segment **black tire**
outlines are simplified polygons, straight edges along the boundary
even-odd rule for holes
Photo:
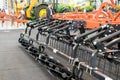
[[[41,9],[47,9],[47,5],[40,5],[36,7],[35,15],[36,19],[40,18],[39,13]]]
[[[77,73],[79,79],[82,79],[83,73],[84,71],[81,67],[78,71],[78,75]]]

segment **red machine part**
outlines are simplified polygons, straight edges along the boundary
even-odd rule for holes
[[[61,14],[57,14],[53,15],[53,18],[56,18],[62,20],[60,19],[65,20],[82,20],[86,21],[87,25],[86,24],[86,28],[92,29],[100,26],[101,25],[108,24],[106,23],[115,24],[120,24],[120,19],[119,18],[120,12],[116,13],[111,10],[108,9],[108,7],[119,8],[119,6],[116,6],[113,2],[112,0],[111,1],[111,3],[106,2],[102,3],[99,9],[95,11],[86,13],[82,12],[70,12]],[[104,11],[105,8],[106,11]]]
[[[13,22],[16,22],[21,23],[19,22],[27,23],[27,20],[23,19],[21,19],[17,18],[20,16],[17,14],[7,14],[4,12],[0,12],[0,20],[5,21],[11,21],[11,18],[13,18]]]

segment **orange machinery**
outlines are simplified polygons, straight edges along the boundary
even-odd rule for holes
[[[27,20],[23,19],[19,19],[18,17],[20,16],[17,14],[7,14],[4,12],[0,12],[0,20],[3,21],[12,21],[11,19],[13,18],[13,23],[14,22],[21,23],[22,22],[23,23],[27,23]]]
[[[114,8],[118,8],[116,9],[120,8],[120,7],[116,5],[112,2],[111,3],[105,2],[103,3],[102,3],[99,9],[95,11],[86,13],[82,12],[72,12],[60,14],[57,14],[53,15],[53,19],[54,18],[65,20],[82,20],[86,21],[87,25],[86,24],[86,28],[91,29],[98,27],[101,25],[108,24],[108,23],[113,24],[120,24],[120,17],[119,19],[120,12],[117,13],[112,11],[112,10],[107,9],[111,7]]]

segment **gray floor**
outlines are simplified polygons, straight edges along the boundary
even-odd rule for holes
[[[48,71],[36,62],[34,60],[30,55],[26,54],[27,53],[23,50],[22,49],[20,45],[17,40],[18,40],[19,36],[19,33],[23,31],[24,30],[18,30],[16,31],[4,32],[0,32],[0,80],[55,80],[48,72]]]

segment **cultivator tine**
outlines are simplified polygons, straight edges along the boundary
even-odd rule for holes
[[[102,43],[104,41],[110,40],[110,39],[115,37],[119,35],[120,33],[120,31],[116,31],[118,32],[115,32],[106,37],[100,38],[102,39],[97,40],[97,43],[95,40],[94,45],[96,45],[99,49],[99,51],[105,51],[105,49],[106,49]],[[114,43],[114,40],[113,42],[105,46],[108,46]]]
[[[48,21],[47,25],[45,21],[44,24],[38,24],[37,26],[41,27],[40,28],[51,25],[52,24],[55,22],[57,22],[57,20],[52,20],[54,21]]]
[[[83,34],[79,35],[77,35],[75,39],[77,43],[78,41],[78,43],[82,40],[79,38],[82,38],[88,36],[88,35],[97,31],[105,29],[109,27],[109,25],[105,25],[100,27],[99,27],[89,31]]]
[[[52,42],[52,47],[55,48],[54,46],[55,44],[55,39],[53,39]]]
[[[25,29],[25,33],[26,35],[29,27],[32,29],[38,26],[46,23],[47,19],[42,19],[44,20],[38,20],[37,22],[35,21],[27,23],[27,27]],[[29,33],[30,35],[30,32]]]
[[[116,32],[106,37],[100,39],[96,42],[94,42],[94,45],[96,45],[98,50],[94,51],[93,55],[92,53],[91,62],[90,63],[92,67],[95,67],[96,65],[96,61],[95,61],[97,58],[98,52],[102,52],[103,51],[104,52],[106,48],[105,48],[103,44],[100,43],[107,40],[108,40],[118,35],[119,34],[120,34],[119,30],[118,32]],[[113,44],[113,43],[112,42],[112,44]],[[106,47],[107,47],[107,46],[106,45]],[[104,65],[104,67],[105,67],[105,66]]]
[[[65,42],[61,41],[61,50],[60,51],[64,53],[64,43]]]
[[[56,42],[59,42],[59,49],[58,50],[62,52],[62,50],[63,46],[62,48],[62,43],[60,40]]]
[[[40,36],[40,35],[39,31],[36,35],[36,41],[38,41]]]
[[[112,41],[104,45],[107,47],[109,47],[115,44],[116,43],[120,42],[120,38],[117,38],[113,40]]]
[[[50,37],[49,46],[52,46],[52,39]]]
[[[63,41],[63,51],[62,52],[66,54],[66,51],[65,53],[66,49],[66,44],[63,40],[62,43]]]
[[[53,48],[57,48],[55,47],[57,43],[57,42],[56,38],[55,40],[54,38],[53,47]],[[58,50],[59,48],[59,43],[58,45]]]
[[[117,74],[116,80],[119,79],[120,79],[120,66],[118,64],[117,67],[116,72],[117,70],[116,74]]]
[[[102,42],[112,38],[120,34],[120,31],[118,31],[112,34],[110,34],[110,36],[105,37],[99,40],[98,41],[98,42]]]
[[[52,29],[56,29],[60,27],[65,25],[66,23],[67,25],[67,21],[64,22],[56,26],[49,29],[49,31],[54,30]]]
[[[59,43],[55,37],[54,41],[53,41],[53,48],[58,49],[59,50]],[[58,46],[57,46],[58,45]],[[58,47],[58,48],[57,48]]]
[[[64,45],[63,47],[63,42],[61,40],[59,41],[60,47],[59,51],[63,53]]]
[[[69,51],[67,55],[69,55],[70,56],[72,52],[72,46],[73,45],[69,44]]]
[[[68,42],[66,49],[66,54],[69,54],[69,44]]]
[[[52,42],[53,40],[54,39],[50,38],[50,42],[49,46],[52,46]]]
[[[96,39],[96,37],[101,36],[103,36],[105,34],[105,30],[102,31],[98,33],[97,34],[97,35],[89,37],[85,39],[84,38],[84,42],[90,41]]]
[[[32,28],[29,30],[29,34],[28,34],[30,37],[31,33]]]
[[[74,44],[73,48],[71,49],[73,49],[73,53],[71,55],[72,58],[76,58],[77,54],[77,50],[79,45],[78,44]]]
[[[56,45],[54,47],[60,51],[61,51],[61,42],[59,40],[55,39],[55,41]]]

